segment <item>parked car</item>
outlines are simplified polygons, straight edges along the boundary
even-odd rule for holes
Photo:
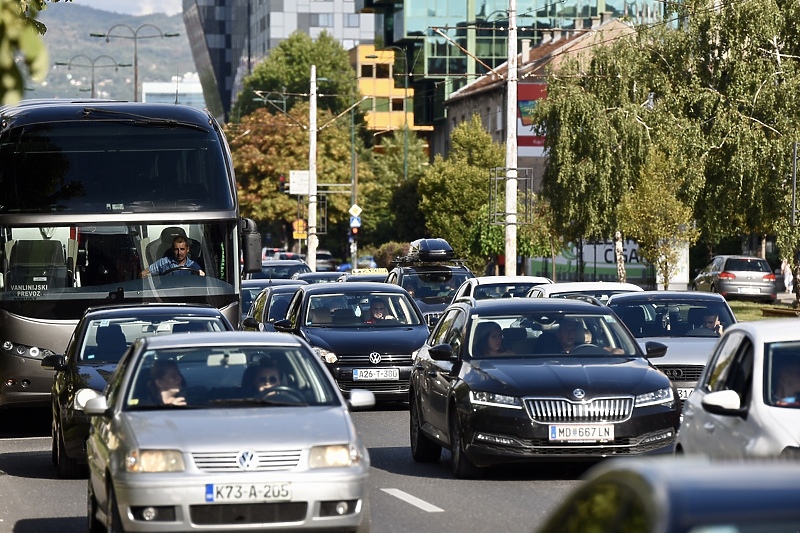
[[[685,404],[684,417],[678,437],[677,452],[740,459],[747,457],[781,457],[796,460],[800,459],[800,334],[796,318],[737,323],[726,330],[713,353],[697,387]]]
[[[616,294],[639,291],[644,291],[641,287],[632,283],[606,282],[569,282],[538,285],[530,289],[526,296],[536,298],[572,298],[578,296],[584,296],[595,299],[601,303],[606,303],[609,297]]]
[[[298,286],[308,284],[304,281],[291,279],[293,280],[273,280],[283,282],[267,286],[257,295],[247,315],[241,322],[241,331],[274,331],[273,322],[284,318],[290,300]]]
[[[488,466],[505,463],[551,460],[594,460],[611,456],[672,453],[680,418],[680,407],[674,385],[647,360],[665,355],[665,345],[650,341],[645,354],[625,327],[608,307],[570,299],[511,298],[461,301],[448,307],[414,360],[409,394],[411,455],[417,462],[437,462],[444,447],[450,450],[453,473],[458,478],[479,478]],[[498,327],[502,332],[500,355],[485,355],[485,349]]]
[[[224,332],[139,338],[131,347],[112,376],[104,394],[88,400],[83,408],[93,427],[87,443],[89,461],[88,512],[90,531],[182,531],[197,530],[223,532],[265,530],[351,530],[370,525],[367,508],[369,455],[354,426],[348,409],[374,406],[374,396],[369,391],[351,390],[349,404],[342,398],[328,372],[305,342],[293,336],[271,333]]]
[[[405,401],[408,397],[408,384],[414,352],[424,343],[428,330],[416,305],[402,288],[386,283],[331,283],[300,286],[291,300],[285,319],[273,323],[276,330],[297,335],[309,343],[324,362],[343,393],[357,387],[373,391],[378,400]],[[384,308],[382,319],[370,320],[370,310],[377,302]]]
[[[622,320],[643,348],[648,341],[658,341],[668,346],[667,355],[656,362],[656,366],[674,382],[680,399],[683,403],[693,391],[717,342],[721,332],[736,323],[736,318],[725,299],[717,294],[677,291],[646,291],[612,295],[606,303]]]
[[[435,325],[443,311],[451,301],[456,290],[466,280],[475,276],[462,261],[453,258],[453,250],[444,239],[418,239],[410,244],[410,253],[393,261],[394,266],[386,277],[386,282],[403,287],[414,299],[425,317],[425,322],[430,328]]]
[[[310,268],[304,261],[297,259],[289,259],[281,260],[275,259],[262,262],[262,268],[261,272],[251,273],[246,275],[245,279],[291,279],[294,274],[304,272],[311,272]]]
[[[535,286],[554,283],[549,278],[538,276],[479,276],[465,280],[455,293],[452,300],[453,302],[462,297],[472,297],[476,299],[518,297],[525,297],[530,289]]]
[[[764,301],[772,303],[777,299],[778,287],[776,277],[765,258],[736,255],[720,255],[715,257],[704,267],[700,270],[690,285],[692,290],[701,291],[716,292],[728,299],[746,299]]]
[[[248,279],[242,280],[241,299],[242,300],[241,311],[242,316],[240,320],[240,324],[247,316],[252,316],[250,312],[253,302],[258,295],[264,288],[285,284],[296,286],[306,282],[299,282],[296,280],[290,280],[270,278],[261,278],[257,279]]]
[[[698,459],[648,458],[606,460],[584,474],[584,482],[571,492],[537,529],[536,533],[617,533],[621,532],[656,533],[747,532],[792,533],[800,530],[800,507],[797,503],[800,492],[800,464],[785,462],[713,462]]]
[[[180,304],[126,304],[87,308],[78,323],[64,353],[44,356],[41,366],[56,371],[51,392],[52,420],[52,461],[57,467],[59,477],[72,478],[84,475],[87,460],[85,444],[89,429],[89,422],[81,410],[86,398],[86,391],[82,397],[78,391],[90,389],[100,392],[106,387],[107,380],[126,350],[139,337],[194,331],[229,331],[235,329],[221,312],[212,306]]]

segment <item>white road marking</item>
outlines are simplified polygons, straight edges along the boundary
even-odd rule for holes
[[[404,501],[421,509],[426,512],[444,512],[444,510],[398,489],[387,489],[385,488],[381,490]]]

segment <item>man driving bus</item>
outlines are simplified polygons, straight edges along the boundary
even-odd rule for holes
[[[140,274],[142,278],[152,275],[189,275],[196,274],[202,276],[206,276],[199,264],[188,257],[189,251],[188,239],[180,234],[173,239],[172,252],[172,256],[163,257],[153,263]]]

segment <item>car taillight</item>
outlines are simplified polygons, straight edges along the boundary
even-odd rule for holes
[[[732,280],[736,279],[736,275],[730,272],[721,272],[718,277],[721,279],[728,280]]]
[[[771,282],[776,281],[776,276],[773,274],[772,273],[765,275],[762,279],[762,281],[766,281]]]

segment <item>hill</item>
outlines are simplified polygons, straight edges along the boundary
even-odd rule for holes
[[[27,84],[26,98],[60,98],[89,97],[93,71],[97,97],[126,100],[134,100],[134,66],[114,68],[115,64],[134,64],[134,31],[138,30],[139,84],[145,81],[168,82],[173,76],[196,71],[182,15],[155,14],[142,16],[125,15],[68,3],[49,3],[38,18],[49,28],[44,37],[52,67],[46,79]],[[105,38],[90,37],[90,33],[107,33],[114,25],[125,25],[131,28],[117,27],[112,33],[113,37],[107,43]],[[157,27],[164,33],[180,33],[177,38],[144,37],[159,34]],[[72,67],[55,65],[56,62],[71,63]]]

